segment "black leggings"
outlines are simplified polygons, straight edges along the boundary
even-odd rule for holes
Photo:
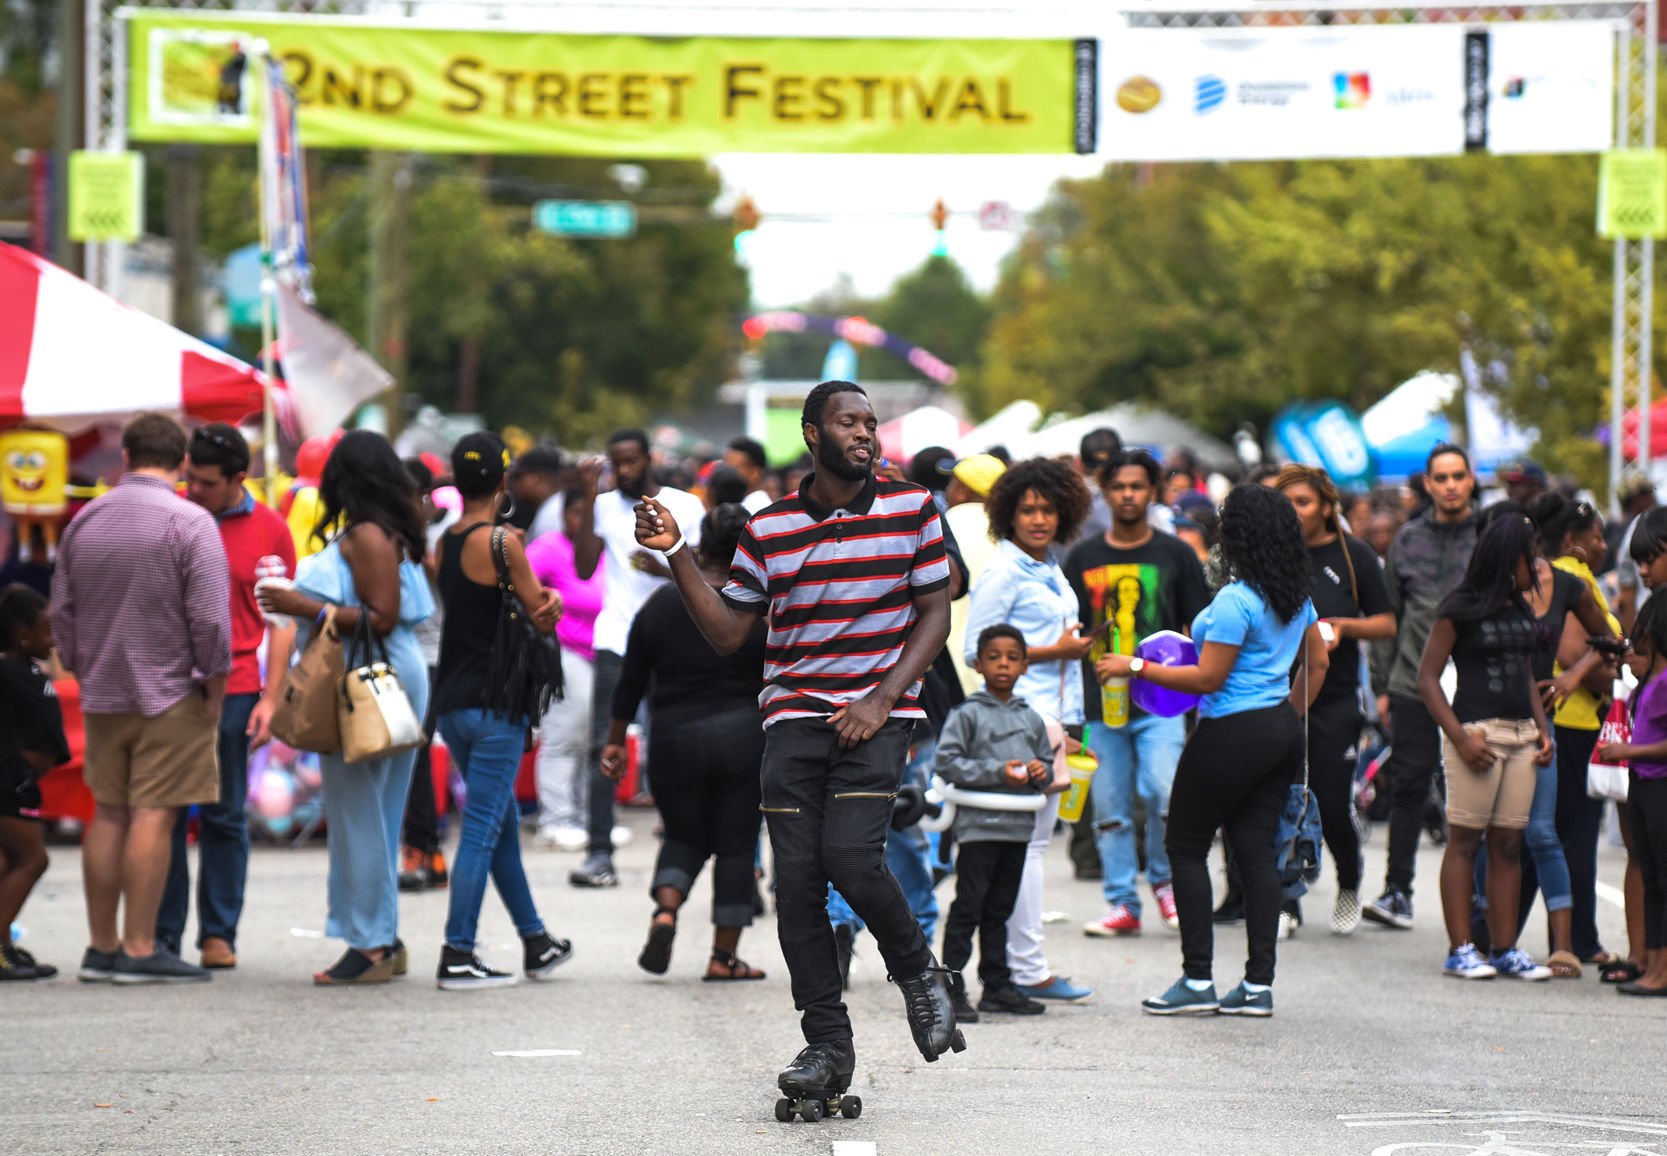
[[[1251,983],[1273,983],[1281,890],[1276,858],[1278,823],[1293,781],[1301,774],[1302,722],[1287,701],[1273,707],[1200,721],[1183,749],[1172,790],[1166,838],[1179,917],[1185,975],[1190,979],[1211,980],[1213,956],[1212,890],[1207,858],[1217,830],[1224,829],[1234,849],[1242,876],[1249,952],[1244,978]]]
[[[1642,778],[1635,772],[1630,775],[1628,806],[1630,815],[1634,857],[1643,874],[1644,899],[1645,948],[1655,951],[1667,947],[1667,778]]]
[[[1333,857],[1339,890],[1359,891],[1362,873],[1361,845],[1354,819],[1353,795],[1356,754],[1363,721],[1357,698],[1352,694],[1323,696],[1313,704],[1308,721],[1307,738],[1310,788],[1318,802],[1326,846]]]
[[[665,830],[650,891],[669,885],[687,897],[707,858],[713,857],[713,924],[723,928],[745,927],[752,923],[755,902],[754,863],[760,823],[760,770],[764,741],[761,717],[755,707],[750,707],[651,731],[649,784]]]

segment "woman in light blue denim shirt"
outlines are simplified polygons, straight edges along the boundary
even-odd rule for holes
[[[1050,736],[1063,743],[1066,728],[1080,728],[1084,720],[1081,662],[1093,641],[1077,636],[1079,605],[1074,591],[1053,556],[1057,547],[1073,540],[1092,503],[1089,491],[1075,469],[1066,462],[1039,458],[1014,464],[1001,476],[987,498],[991,537],[998,542],[999,556],[977,579],[971,593],[964,661],[972,663],[981,630],[1002,621],[1018,628],[1027,642],[1028,669],[1015,686],[1015,693],[1049,723]],[[1076,1001],[1089,998],[1093,993],[1051,973],[1042,949],[1043,861],[1057,816],[1059,795],[1050,793],[1048,804],[1038,811],[1018,900],[1008,924],[1008,955],[1015,982],[1028,997]]]
[[[369,430],[347,433],[332,451],[321,480],[320,537],[328,526],[343,525],[323,550],[299,563],[294,588],[262,590],[263,609],[292,616],[316,629],[331,606],[339,633],[350,637],[362,616],[368,613],[372,631],[380,637],[418,718],[425,717],[429,689],[426,663],[413,628],[435,611],[431,592],[420,566],[426,544],[413,482],[386,438]],[[316,985],[382,983],[405,971],[406,951],[398,936],[397,862],[403,814],[417,752],[413,750],[348,765],[340,754],[320,756],[325,809],[329,829],[328,936],[346,940],[349,949],[330,969],[314,974]]]

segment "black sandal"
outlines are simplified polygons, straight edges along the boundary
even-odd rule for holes
[[[711,962],[727,969],[730,974],[724,975],[707,974],[703,978],[703,982],[741,982],[762,980],[766,978],[766,973],[753,967],[730,952],[715,950],[710,955]]]
[[[359,949],[349,948],[339,960],[326,971],[314,973],[313,982],[318,986],[388,983],[394,975],[395,959],[391,952],[376,962]]]
[[[1626,960],[1620,960],[1608,964],[1600,969],[1600,982],[1607,984],[1615,984],[1632,983],[1639,979],[1643,973],[1643,969],[1633,962]]]
[[[669,967],[676,930],[677,909],[660,906],[655,909],[648,940],[638,958],[639,967],[653,975],[664,975]],[[670,923],[660,922],[660,916],[667,914],[673,916]]]

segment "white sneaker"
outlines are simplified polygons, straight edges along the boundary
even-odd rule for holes
[[[1279,915],[1277,938],[1282,941],[1292,939],[1295,935],[1297,930],[1301,925],[1300,920],[1289,912],[1281,911]]]
[[[617,848],[625,846],[631,843],[634,837],[634,833],[629,827],[622,825],[617,825],[612,828],[611,839],[612,845]]]
[[[541,849],[565,851],[581,851],[587,848],[588,840],[587,832],[583,828],[554,826],[540,828],[534,842]]]
[[[1340,890],[1337,896],[1331,918],[1331,930],[1334,934],[1344,936],[1350,935],[1358,928],[1362,918],[1360,900],[1357,890]]]

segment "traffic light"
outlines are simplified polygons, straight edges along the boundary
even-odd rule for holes
[[[762,216],[750,195],[743,195],[737,202],[732,211],[732,225],[734,233],[734,241],[736,252],[741,253],[745,247],[747,240],[760,223]]]
[[[932,251],[933,255],[938,257],[947,256],[947,244],[945,232],[949,211],[942,198],[935,201],[930,213],[930,217],[936,234],[936,240]]]

